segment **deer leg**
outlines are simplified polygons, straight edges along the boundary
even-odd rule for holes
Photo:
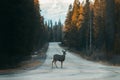
[[[54,63],[56,67],[57,68],[58,68],[56,62],[56,60]]]
[[[63,68],[63,61],[61,61],[61,68]]]
[[[52,61],[52,67],[53,69],[53,65],[54,61]]]

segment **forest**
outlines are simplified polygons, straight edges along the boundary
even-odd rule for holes
[[[0,80],[120,80],[120,0],[1,0],[0,10]]]
[[[94,58],[102,60],[105,59],[110,60],[114,58],[116,58],[116,56],[120,56],[120,4],[120,0],[95,0],[94,3],[91,3],[90,0],[86,0],[86,2],[84,2],[80,3],[79,0],[74,0],[74,3],[69,5],[68,10],[64,24],[63,23],[62,24],[60,19],[54,23],[53,22],[52,20],[45,21],[43,16],[41,15],[41,11],[40,7],[39,0],[2,0],[1,2],[0,23],[0,53],[0,69],[3,69],[17,67],[15,66],[26,59],[30,58],[31,54],[32,54],[36,51],[37,51],[41,50],[44,45],[49,42],[60,42],[70,50],[70,49],[74,49],[80,52],[79,54],[85,55]]]
[[[43,15],[42,17],[40,13],[40,9],[39,5],[38,0],[2,0],[1,3],[0,21],[0,26],[1,24],[0,29],[1,27],[0,32],[0,69],[2,69],[14,67],[22,61],[28,58],[33,52],[38,50],[42,48],[42,47],[47,41],[46,34],[45,34],[46,32],[44,24],[44,20]]]
[[[118,0],[95,0],[95,2],[93,3],[90,2],[90,0],[86,0],[86,2],[80,3],[79,0],[74,0],[74,3],[69,5],[68,12],[66,16],[65,24],[64,26],[63,33],[64,35],[62,43],[63,44],[71,49],[72,48],[81,52],[80,54],[86,55],[87,56],[91,56],[98,59],[104,59],[111,60],[115,56],[116,56],[120,55],[120,18],[120,1]]]

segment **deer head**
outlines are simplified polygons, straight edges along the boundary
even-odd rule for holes
[[[66,50],[62,50],[63,54],[66,55]]]

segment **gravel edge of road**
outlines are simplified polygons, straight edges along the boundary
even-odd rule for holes
[[[37,68],[43,64],[45,62],[46,58],[46,53],[48,49],[49,43],[47,43],[42,47],[44,48],[41,48],[40,52],[37,52],[37,54],[30,55],[33,56],[29,59],[25,61],[22,61],[19,65],[18,67],[10,69],[0,70],[0,75],[14,74],[15,74],[23,72]]]
[[[74,49],[73,49],[68,50],[68,48],[69,47],[62,46],[60,43],[59,46],[66,50],[67,50],[70,52],[72,52],[79,55],[81,57],[87,60],[99,63],[104,65],[115,66],[120,66],[120,64],[116,63],[113,63],[112,59],[111,61],[105,60],[99,60],[91,59],[94,57],[89,57],[85,55],[81,54],[78,53],[82,53],[78,51]]]

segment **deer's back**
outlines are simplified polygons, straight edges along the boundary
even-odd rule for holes
[[[56,61],[64,61],[65,59],[65,55],[60,55],[56,54],[56,56],[55,54],[53,59]]]

